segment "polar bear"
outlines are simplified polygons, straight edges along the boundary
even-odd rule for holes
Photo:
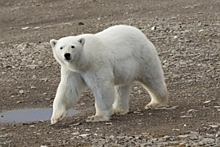
[[[51,119],[51,124],[54,124],[60,121],[66,116],[67,110],[73,107],[79,99],[82,91],[87,87],[91,89],[95,98],[95,107],[96,111],[95,115],[88,117],[87,122],[109,121],[112,114],[125,115],[129,110],[129,97],[133,81],[139,81],[145,88],[151,96],[151,102],[146,105],[145,109],[149,109],[164,106],[168,103],[167,92],[167,88],[164,79],[163,71],[161,65],[157,52],[154,46],[139,29],[131,26],[121,25],[116,25],[96,34],[84,34],[76,36],[70,36],[62,38],[58,40],[53,39],[50,41],[55,59],[58,61],[61,66],[61,81],[58,87],[56,95],[53,104],[53,111]]]

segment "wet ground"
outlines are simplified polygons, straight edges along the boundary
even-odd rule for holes
[[[169,92],[170,108],[145,111],[144,107],[150,100],[148,93],[137,83],[133,84],[130,103],[130,113],[123,116],[113,116],[111,122],[85,123],[87,116],[94,114],[94,98],[89,89],[82,94],[80,101],[74,108],[78,113],[53,126],[49,125],[50,121],[37,120],[32,122],[4,123],[0,122],[0,147],[15,146],[31,146],[35,147],[46,146],[142,146],[219,146],[220,126],[220,32],[220,2],[216,0],[178,0],[174,1],[154,0],[145,1],[139,0],[114,1],[90,0],[73,0],[55,1],[35,0],[25,1],[13,0],[9,1],[1,0],[0,5],[0,101],[0,113],[13,110],[44,108],[51,108],[52,104],[60,78],[60,67],[53,57],[49,43],[52,38],[59,39],[60,37],[85,33],[96,33],[110,26],[118,24],[125,24],[137,27],[154,43],[158,51],[163,67]]]
[[[0,122],[17,123],[29,122],[38,121],[43,121],[50,120],[52,113],[52,108],[38,108],[36,109],[29,109],[13,110],[4,112],[0,114]],[[72,116],[77,113],[75,110],[69,110],[68,115],[69,116],[67,117]]]

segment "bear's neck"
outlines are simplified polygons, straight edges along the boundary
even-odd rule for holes
[[[82,51],[78,59],[72,62],[68,63],[68,67],[71,68],[69,69],[75,72],[81,73],[88,69],[90,65],[89,58],[90,57],[86,54],[84,53],[86,52]]]

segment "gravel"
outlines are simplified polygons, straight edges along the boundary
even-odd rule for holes
[[[36,146],[40,147],[61,146],[80,146],[127,147],[131,146],[146,147],[150,146],[154,147],[175,146],[185,147],[198,146],[216,147],[220,146],[220,104],[219,100],[220,96],[220,16],[218,0],[185,1],[181,0],[169,2],[165,1],[156,2],[150,1],[146,4],[140,0],[135,2],[130,0],[119,3],[112,1],[83,1],[75,0],[74,5],[77,9],[69,8],[72,1],[57,1],[52,4],[41,1],[28,1],[24,4],[8,2],[0,5],[5,18],[0,28],[4,36],[0,42],[1,49],[0,54],[0,89],[1,93],[0,112],[13,109],[45,107],[51,107],[57,86],[60,80],[60,67],[53,57],[48,40],[71,34],[92,33],[98,32],[110,26],[118,24],[126,24],[138,27],[156,46],[164,71],[167,85],[169,90],[170,106],[155,110],[143,111],[149,97],[140,84],[136,83],[132,86],[130,112],[124,116],[113,116],[111,122],[87,123],[83,120],[94,112],[94,97],[88,89],[84,92],[80,101],[75,108],[80,111],[73,117],[67,118],[60,124],[51,127],[47,121],[16,123],[0,123],[0,147],[11,146]],[[11,22],[5,13],[16,18]],[[48,12],[44,5],[48,5]],[[63,19],[56,19],[62,15]],[[98,5],[100,11],[96,10]],[[23,14],[28,11],[27,15]]]

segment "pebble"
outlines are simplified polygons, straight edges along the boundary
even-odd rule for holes
[[[179,37],[175,36],[173,38],[175,39]]]
[[[107,122],[104,124],[108,125],[112,125],[112,122]]]
[[[9,135],[7,134],[3,134],[5,135],[0,135],[0,138],[5,138]]]
[[[184,116],[180,116],[180,118],[190,118],[194,116],[191,115],[182,115]]]
[[[75,132],[71,133],[71,135],[75,136],[81,134],[78,132]]]
[[[50,101],[52,99],[50,98],[45,98],[46,101]]]
[[[24,90],[19,90],[20,95],[21,94],[24,94]]]
[[[41,27],[34,27],[34,29],[39,29]]]
[[[46,82],[48,81],[48,78],[42,78],[39,80]]]
[[[152,26],[154,27],[151,27],[151,30],[156,30],[156,26]]]
[[[35,69],[39,66],[37,65],[27,65],[26,67],[33,70],[34,69]]]
[[[218,125],[208,125],[212,128],[218,128],[220,126]]]
[[[26,30],[30,28],[27,26],[28,27],[23,27],[22,30]]]
[[[84,23],[83,22],[79,22],[78,25],[84,25]]]
[[[206,104],[212,102],[210,101],[212,100],[208,100],[202,103]]]
[[[79,136],[84,138],[90,135],[91,134],[83,134],[79,135]]]
[[[188,113],[197,112],[199,110],[191,109],[190,109],[186,112]]]
[[[31,89],[36,89],[36,87],[35,86],[31,86]]]

